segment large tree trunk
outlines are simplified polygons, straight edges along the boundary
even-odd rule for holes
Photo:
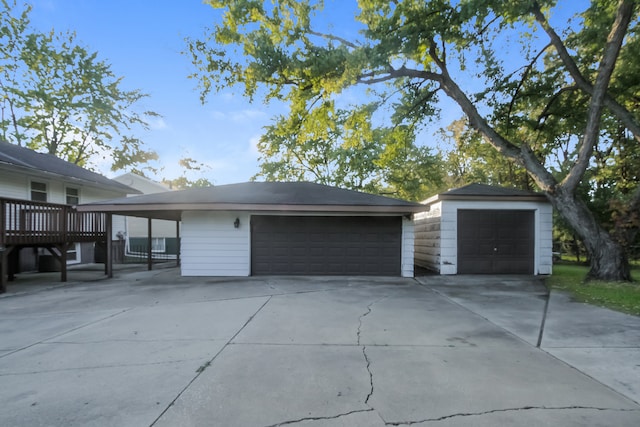
[[[582,200],[578,199],[575,195],[567,191],[561,186],[557,186],[554,193],[548,195],[554,206],[567,221],[584,243],[589,254],[590,264],[590,270],[588,274],[588,279],[612,281],[631,281],[630,268],[627,257],[621,245],[614,240],[611,235],[598,224],[594,216]]]

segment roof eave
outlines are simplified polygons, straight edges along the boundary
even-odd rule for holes
[[[483,201],[527,201],[548,202],[548,199],[543,194],[537,195],[534,194],[530,195],[513,195],[509,196],[499,195],[450,195],[442,194],[444,195],[439,195],[435,198],[428,199],[425,203],[432,203],[438,200],[450,200]]]
[[[136,189],[129,187],[124,184],[113,181],[118,184],[108,183],[100,183],[95,181],[74,177],[53,172],[39,169],[30,166],[18,165],[18,164],[0,161],[0,164],[10,169],[17,169],[35,176],[42,177],[45,179],[57,179],[63,181],[76,182],[83,185],[115,192],[121,194],[143,194],[142,192]],[[121,188],[120,186],[123,186],[127,188]]]
[[[78,211],[82,212],[95,211],[126,214],[128,212],[148,212],[173,211],[239,211],[262,212],[299,212],[303,213],[314,212],[349,213],[373,213],[408,214],[423,211],[425,207],[420,205],[410,206],[391,206],[377,205],[373,206],[359,205],[314,205],[272,204],[194,203],[164,204],[109,204],[93,203],[77,206]]]

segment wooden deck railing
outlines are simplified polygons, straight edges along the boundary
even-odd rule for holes
[[[93,242],[106,240],[106,214],[97,212],[77,212],[72,206],[66,205],[4,198],[0,198],[0,247],[11,246],[30,246],[82,242]]]

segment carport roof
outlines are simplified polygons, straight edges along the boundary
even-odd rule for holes
[[[403,200],[349,190],[308,182],[249,182],[145,195],[97,202],[78,206],[78,211],[98,211],[152,218],[179,220],[182,212],[195,210],[220,211],[232,210],[266,212],[318,212],[410,214],[424,209],[423,205]]]

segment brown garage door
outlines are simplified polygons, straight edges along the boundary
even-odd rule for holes
[[[399,276],[400,271],[402,223],[401,217],[329,217],[307,216],[251,216],[251,266],[253,275],[380,275]]]
[[[458,210],[458,274],[533,274],[534,266],[535,225],[533,211],[519,210],[500,211],[494,210]]]

